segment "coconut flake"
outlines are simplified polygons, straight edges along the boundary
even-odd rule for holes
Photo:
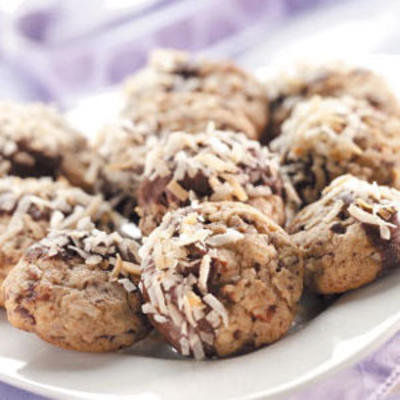
[[[118,277],[121,271],[122,267],[122,260],[120,254],[117,254],[116,259],[115,261],[113,270],[111,272],[111,277]]]
[[[103,260],[103,258],[101,256],[97,255],[90,255],[86,258],[85,263],[85,264],[90,265],[95,265],[100,264]]]
[[[154,314],[153,316],[154,320],[158,323],[163,324],[169,321],[168,320],[166,317],[159,314]]]
[[[187,295],[185,295],[183,299],[183,309],[187,320],[191,326],[196,327],[197,325],[197,324],[193,317],[192,312],[192,308],[189,300]]]
[[[214,344],[214,335],[210,333],[204,332],[200,332],[199,334],[202,341],[211,346]]]
[[[72,245],[68,245],[67,247],[71,250],[75,251],[79,256],[85,260],[86,259],[89,257],[89,254],[82,249],[76,246]]]
[[[357,220],[362,223],[378,226],[388,227],[396,228],[396,225],[387,222],[376,215],[371,214],[363,210],[354,204],[352,204],[348,207],[348,211],[351,216]],[[383,234],[382,239],[390,239],[390,231],[383,229]]]
[[[184,202],[189,198],[189,194],[177,181],[174,180],[170,181],[166,188],[175,196],[181,201]]]
[[[218,247],[224,246],[228,244],[236,242],[244,238],[244,235],[236,230],[232,228],[227,228],[226,232],[222,234],[218,234],[210,237],[206,240],[206,242],[209,246]]]
[[[380,234],[381,238],[385,240],[390,240],[391,236],[391,232],[388,226],[382,225],[379,226]]]
[[[125,261],[121,261],[121,269],[125,271],[130,274],[138,276],[142,275],[141,274],[141,269],[139,265],[131,262]]]
[[[142,305],[142,312],[145,314],[155,314],[156,312],[156,310],[154,306],[150,303],[146,303]]]
[[[226,309],[222,303],[213,295],[209,292],[207,295],[203,297],[203,301],[207,304],[215,311],[220,315],[225,326],[225,327],[228,326],[228,314]]]
[[[129,293],[136,291],[137,289],[136,285],[130,280],[126,278],[117,279],[119,280],[117,281],[123,286],[125,290]]]
[[[188,339],[185,337],[181,337],[179,341],[180,346],[181,354],[185,356],[189,356],[190,354],[190,347]]]
[[[201,360],[205,358],[205,353],[203,348],[202,343],[198,335],[194,333],[192,333],[189,337],[189,343],[193,353],[194,358],[197,360]]]
[[[244,202],[248,200],[248,196],[245,189],[243,187],[239,182],[237,178],[231,175],[225,174],[224,173],[223,177],[231,186],[233,195],[240,201]],[[270,192],[270,188],[267,188],[269,192]],[[252,186],[251,191],[253,188]]]
[[[198,284],[199,288],[202,292],[202,293],[206,293],[207,291],[207,283],[210,270],[211,263],[211,259],[209,255],[207,254],[203,256],[203,257],[200,264],[199,275],[199,280]]]

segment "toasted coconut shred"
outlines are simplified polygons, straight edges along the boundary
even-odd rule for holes
[[[23,179],[15,177],[0,178],[0,211],[10,214],[10,220],[5,230],[0,237],[0,244],[29,227],[34,230],[37,225],[35,221],[40,220],[48,221],[48,229],[71,229],[79,225],[80,221],[86,217],[90,218],[97,224],[101,224],[104,217],[104,223],[110,222],[117,226],[122,222],[107,203],[103,201],[101,196],[94,196],[87,194],[79,188],[72,187],[63,182],[55,182],[49,178],[33,179],[29,178]]]
[[[378,119],[377,123],[384,121],[384,115],[379,113],[372,109],[365,103],[359,103],[350,97],[345,97],[341,99],[327,98],[323,98],[316,96],[310,100],[300,103],[296,108],[290,119],[284,124],[282,135],[271,144],[273,149],[290,148],[292,153],[296,155],[301,155],[311,149],[315,149],[321,155],[328,156],[336,151],[340,151],[343,158],[348,158],[353,154],[361,154],[362,150],[354,141],[357,135],[361,132],[366,132],[368,127],[365,121],[368,117]],[[364,104],[364,108],[360,107]]]
[[[394,229],[398,227],[398,215],[400,211],[400,192],[392,188],[384,186],[380,186],[375,183],[371,184],[365,181],[356,178],[350,175],[345,175],[334,180],[329,187],[324,190],[323,195],[320,201],[326,204],[333,202],[332,211],[325,217],[327,221],[332,220],[342,211],[344,206],[351,217],[360,223],[368,225],[375,226],[379,229],[381,239],[386,240],[391,240],[391,228]]]
[[[140,183],[144,169],[146,154],[154,145],[157,139],[153,132],[144,124],[134,124],[130,121],[126,119],[120,119],[114,123],[103,128],[98,135],[94,147],[96,151],[96,157],[92,158],[90,165],[86,173],[86,180],[92,183],[96,191],[104,193],[111,202],[118,203],[127,199],[129,200],[126,207],[130,213],[136,204],[136,191]]]
[[[32,247],[34,249],[38,247],[50,257],[62,257],[67,253],[71,253],[81,258],[83,263],[90,268],[99,268],[110,271],[110,280],[119,282],[128,293],[138,290],[131,278],[131,271],[133,267],[137,271],[140,269],[138,252],[139,246],[136,241],[123,237],[115,232],[110,234],[97,229],[88,216],[80,220],[77,229],[73,229],[59,230],[55,229],[51,230],[47,237],[36,244]]]
[[[172,175],[174,186],[187,176],[192,179],[199,173],[209,178],[217,174],[218,181],[209,184],[214,184],[216,191],[225,184],[233,196],[243,197],[248,192],[253,193],[256,186],[249,175],[260,175],[254,178],[273,176],[277,180],[279,164],[276,156],[269,152],[267,148],[262,148],[257,142],[249,140],[243,135],[234,132],[215,130],[211,123],[207,132],[195,135],[177,132],[164,139],[147,157],[145,171],[145,177],[151,180],[158,176]],[[175,186],[173,191],[178,191]]]
[[[207,283],[212,263],[216,255],[215,248],[221,245],[225,245],[238,242],[244,235],[232,228],[226,228],[225,232],[215,234],[210,230],[204,227],[204,218],[191,207],[188,212],[180,214],[178,219],[175,214],[167,214],[159,228],[148,237],[140,250],[140,256],[142,260],[142,289],[149,300],[143,306],[143,312],[149,315],[159,324],[172,324],[180,329],[180,350],[183,355],[192,355],[197,359],[205,359],[206,351],[204,346],[213,345],[217,331],[220,327],[228,325],[229,319],[228,312],[220,300],[211,293]],[[194,261],[187,257],[194,247],[202,256],[200,260]],[[198,266],[198,272],[192,272],[196,262]]]
[[[245,202],[255,198],[283,195],[283,184],[279,171],[279,164],[278,157],[270,152],[266,147],[261,147],[258,142],[250,140],[243,135],[235,132],[215,130],[214,124],[210,124],[207,131],[196,135],[179,132],[174,133],[162,139],[147,156],[142,189],[139,189],[139,206],[146,212],[146,208],[151,207],[147,198],[152,197],[151,183],[161,179],[166,182],[163,191],[173,196],[167,196],[168,202],[167,208],[189,204],[194,201],[214,201],[229,200]],[[149,187],[149,194],[143,193]],[[149,201],[157,202],[157,198]]]
[[[264,73],[263,79],[270,102],[271,120],[268,139],[272,139],[281,133],[281,125],[290,115],[295,106],[301,101],[315,95],[338,97],[345,95],[350,95],[356,98],[365,100],[374,108],[393,115],[399,115],[400,106],[397,99],[385,80],[380,76],[372,71],[367,69],[349,65],[339,62],[330,62],[322,65],[311,65],[301,64],[288,66],[288,68],[280,69],[278,73]]]
[[[204,92],[215,93],[227,96],[247,96],[260,100],[265,100],[266,96],[263,87],[255,77],[227,61],[194,60],[188,53],[174,50],[156,50],[151,55],[148,66],[137,74],[132,77],[126,82],[125,89],[128,97],[134,94],[148,95],[150,91],[154,91],[154,89],[170,91],[191,92]]]
[[[152,53],[148,66],[128,80],[125,86],[127,103],[124,115],[137,122],[145,122],[159,132],[169,132],[183,130],[195,133],[203,131],[210,120],[215,122],[219,127],[228,127],[234,130],[245,132],[249,137],[257,138],[267,122],[267,98],[264,88],[257,79],[229,62],[220,61],[194,60],[186,53],[170,50],[160,50]]]
[[[49,158],[57,160],[66,153],[81,150],[86,146],[86,140],[81,134],[70,127],[59,113],[52,107],[38,103],[23,105],[4,101],[0,103],[0,175],[4,175],[10,172],[14,163],[23,165],[27,168],[35,166],[37,156]],[[29,175],[29,169],[25,172]]]
[[[369,105],[366,101],[349,97],[334,98],[314,96],[310,99],[299,103],[295,108],[289,119],[283,124],[282,133],[278,138],[271,142],[271,149],[282,155],[282,170],[296,188],[299,188],[303,199],[306,203],[316,200],[323,188],[329,184],[331,180],[345,173],[351,173],[361,178],[371,181],[378,180],[380,184],[389,184],[395,186],[400,182],[392,181],[399,166],[395,150],[400,148],[400,140],[397,133],[400,129],[400,120],[394,117],[390,118]]]
[[[370,70],[351,65],[346,64],[340,61],[332,61],[332,62],[320,64],[312,64],[300,63],[295,65],[291,65],[286,68],[280,68],[277,73],[273,72],[261,78],[264,83],[270,100],[273,101],[283,96],[300,96],[306,87],[311,94],[318,94],[319,90],[323,90],[325,95],[339,95],[352,90],[354,93],[358,89],[361,94],[379,90],[386,94],[386,99],[392,99],[392,94],[384,79]],[[351,79],[358,77],[363,77],[363,87],[356,86]],[[332,86],[323,86],[325,80]],[[330,90],[333,93],[325,93]],[[318,85],[322,80],[322,85]]]

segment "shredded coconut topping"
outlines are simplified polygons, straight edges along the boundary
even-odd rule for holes
[[[127,103],[124,115],[136,122],[144,122],[159,132],[169,132],[183,130],[196,133],[204,130],[208,122],[214,121],[217,126],[245,132],[249,137],[256,138],[263,130],[267,121],[267,98],[263,86],[250,74],[228,62],[220,61],[194,60],[186,53],[168,50],[154,52],[147,67],[129,79],[125,88]]]
[[[85,147],[86,143],[85,137],[70,127],[58,112],[52,107],[37,103],[24,105],[4,101],[0,103],[0,175],[4,175],[10,173],[14,173],[13,168],[14,163],[24,166],[24,173],[29,174],[29,169],[37,167],[36,162],[43,158],[52,159],[55,163],[68,152],[72,153]],[[55,164],[52,168],[59,168]]]
[[[330,98],[323,98],[316,96],[309,100],[301,102],[295,109],[291,117],[284,123],[281,136],[271,143],[271,148],[282,152],[282,149],[290,149],[290,153],[296,156],[300,156],[311,150],[327,157],[340,157],[347,160],[352,156],[361,154],[362,150],[354,140],[363,132],[367,132],[369,128],[368,123],[371,119],[376,125],[384,122],[385,116],[368,106],[366,102],[348,97],[344,97],[340,99]]]
[[[142,259],[142,282],[145,295],[149,301],[143,305],[143,312],[152,316],[157,323],[169,323],[175,325],[180,331],[180,351],[185,355],[193,354],[195,358],[204,358],[205,354],[204,345],[213,345],[216,332],[220,327],[228,325],[229,319],[228,313],[222,302],[209,291],[208,282],[214,259],[217,255],[218,248],[238,241],[245,236],[234,228],[219,224],[215,231],[208,229],[204,215],[195,208],[185,208],[174,214],[167,214],[159,228],[155,230],[145,241],[140,250],[140,255]],[[188,255],[194,253],[202,255],[199,259],[192,260]],[[193,236],[196,240],[187,240]]]
[[[296,188],[300,188],[303,199],[307,202],[313,201],[318,197],[321,190],[333,179],[345,173],[351,173],[362,178],[372,181],[386,174],[385,183],[394,176],[400,165],[396,155],[400,147],[400,138],[398,134],[400,127],[400,120],[394,117],[389,117],[373,108],[365,101],[350,97],[334,98],[314,96],[310,99],[299,103],[295,108],[290,118],[283,124],[282,133],[278,138],[271,142],[271,149],[282,155],[283,173],[287,175]],[[389,182],[395,186],[400,182]],[[395,170],[393,175],[389,169]]]
[[[42,240],[33,245],[30,249],[34,252],[38,249],[46,256],[51,257],[63,257],[66,253],[71,253],[80,258],[90,268],[99,268],[110,271],[110,279],[118,281],[123,286],[128,293],[137,290],[136,285],[131,281],[132,269],[136,275],[140,268],[140,263],[138,253],[139,246],[137,242],[131,239],[125,238],[114,232],[110,234],[100,230],[96,229],[90,218],[86,218],[81,221],[81,229],[51,230],[47,236]]]
[[[179,132],[171,134],[161,140],[147,156],[142,186],[139,189],[139,205],[145,215],[148,208],[149,215],[154,216],[152,204],[159,202],[159,196],[152,193],[165,193],[166,208],[187,205],[195,201],[220,201],[225,200],[249,202],[257,198],[279,197],[283,195],[283,183],[280,175],[278,158],[265,147],[261,147],[259,143],[248,139],[244,135],[228,131],[215,130],[211,124],[207,132],[195,135]],[[158,190],[153,190],[156,185]]]
[[[72,187],[63,182],[55,182],[48,178],[42,178],[38,179],[30,178],[23,179],[15,177],[0,178],[0,212],[7,213],[11,215],[7,228],[0,237],[0,244],[27,228],[27,224],[34,225],[33,221],[46,221],[49,229],[66,229],[75,228],[86,221],[85,217],[90,217],[100,228],[104,224],[110,223],[118,226],[121,222],[119,217],[112,210],[108,203],[104,202],[100,196],[92,196],[78,188]]]
[[[264,74],[262,79],[265,83],[268,95],[272,102],[283,98],[284,100],[281,106],[289,110],[300,100],[306,96],[310,96],[316,94],[327,96],[341,96],[345,94],[370,101],[377,108],[389,113],[394,113],[398,112],[398,105],[395,97],[384,79],[373,71],[355,66],[345,64],[338,61],[332,61],[328,63],[317,65],[298,64],[296,65],[291,64],[288,68],[280,68],[279,72],[269,71],[273,73]]]
[[[381,239],[386,240],[391,240],[391,229],[397,229],[399,224],[398,219],[398,215],[400,211],[400,192],[395,189],[384,186],[380,186],[375,183],[372,184],[349,175],[345,175],[336,179],[324,190],[322,198],[319,202],[325,204],[331,204],[332,210],[325,218],[328,220],[332,220],[345,208],[351,217],[363,224],[375,226],[379,228]]]
[[[252,98],[264,102],[266,98],[262,85],[250,74],[239,68],[227,61],[192,60],[188,53],[170,50],[157,50],[152,53],[150,60],[149,66],[128,80],[125,89],[128,97],[140,95],[143,97],[156,90],[174,92],[201,92],[221,95],[227,98],[234,97]]]
[[[86,179],[92,183],[96,190],[103,193],[115,203],[120,203],[124,201],[128,203],[125,207],[128,214],[132,213],[133,209],[136,204],[136,191],[141,181],[145,163],[146,154],[154,145],[157,140],[155,134],[150,128],[143,124],[134,125],[131,121],[125,119],[121,119],[112,124],[103,128],[99,133],[94,146],[95,154],[87,171],[87,175]]]

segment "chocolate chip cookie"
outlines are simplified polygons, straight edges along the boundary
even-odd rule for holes
[[[153,148],[157,140],[156,134],[143,125],[134,125],[131,121],[122,119],[106,126],[101,130],[93,147],[93,157],[90,166],[86,175],[94,188],[95,192],[102,193],[116,208],[120,212],[127,217],[135,217],[134,210],[137,204],[137,190],[142,178],[144,170],[146,154]]]
[[[350,175],[345,175],[334,180],[324,191],[320,200],[307,206],[295,217],[289,228],[293,241],[300,247],[304,254],[305,282],[308,287],[316,292],[325,294],[340,293],[357,288],[374,280],[384,271],[400,266],[400,223],[398,217],[400,209],[400,192],[391,188],[368,183]]]
[[[137,243],[131,240],[123,238],[116,233],[109,234],[93,229],[93,224],[88,228],[88,218],[80,221],[76,230],[53,231],[44,239],[28,248],[18,264],[11,272],[4,283],[5,305],[9,322],[15,327],[34,333],[47,342],[63,348],[89,352],[102,352],[116,350],[131,345],[144,337],[148,331],[148,323],[140,310],[141,306],[140,295],[131,274],[138,274]]]
[[[0,176],[13,175],[24,177],[32,177],[49,176],[54,177],[62,175],[75,184],[84,186],[85,163],[88,157],[86,138],[68,125],[61,115],[52,107],[40,103],[20,104],[2,101],[0,105]]]
[[[49,229],[57,229],[74,228],[79,220],[85,216],[90,216],[97,227],[107,230],[115,230],[120,223],[120,218],[100,196],[91,196],[78,188],[72,187],[64,182],[56,182],[48,178],[30,178],[6,177],[0,179],[0,285],[9,272],[15,265],[27,247],[46,236]]]
[[[318,199],[322,190],[336,177],[348,173],[371,182],[375,181],[380,184],[400,188],[400,160],[398,156],[400,149],[400,119],[396,117],[382,113],[365,101],[349,97],[336,98],[316,96],[308,100],[299,103],[295,108],[291,116],[284,124],[282,128],[282,134],[270,144],[271,149],[281,154],[282,171],[289,178],[305,205]]]
[[[213,121],[218,128],[244,132],[248,136],[253,139],[258,139],[265,128],[268,118],[268,100],[263,86],[251,75],[229,62],[223,61],[199,61],[191,59],[187,53],[169,50],[160,50],[153,53],[148,67],[127,81],[126,88],[127,104],[124,115],[136,122],[145,123],[154,130],[163,131],[171,131],[182,130],[188,132],[200,132],[204,130],[209,122]]]
[[[291,325],[296,307],[302,291],[303,267],[300,253],[286,232],[270,219],[251,206],[235,202],[209,202],[167,213],[160,226],[146,239],[140,251],[142,262],[141,287],[146,301],[142,308],[153,324],[181,354],[199,359],[214,356],[222,357],[254,349],[277,340],[284,335]]]
[[[283,197],[283,183],[280,175],[277,157],[268,151],[267,147],[261,147],[259,143],[248,139],[244,135],[229,131],[219,131],[210,126],[208,131],[194,135],[181,132],[172,133],[159,141],[148,155],[146,161],[146,167],[142,181],[138,191],[139,214],[141,215],[140,228],[145,235],[149,234],[160,222],[166,212],[188,205],[193,201],[239,201],[251,204],[282,225],[285,219],[285,213]]]
[[[316,95],[332,97],[341,97],[347,95],[367,101],[373,107],[385,113],[399,115],[400,111],[399,102],[383,78],[372,71],[364,68],[354,67],[337,64],[325,65],[315,67],[309,66],[297,67],[293,73],[282,73],[266,83],[270,98],[270,123],[263,141],[268,142],[280,135],[282,123],[291,115],[293,109],[298,102]]]

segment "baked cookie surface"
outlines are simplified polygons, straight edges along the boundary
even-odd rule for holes
[[[380,184],[396,187],[400,187],[400,163],[398,155],[400,151],[400,119],[383,114],[364,101],[349,97],[333,98],[316,96],[298,104],[290,117],[284,124],[282,128],[282,134],[270,144],[271,149],[281,155],[282,172],[289,178],[304,203],[307,204],[318,199],[323,189],[336,177],[348,173],[371,182],[375,181]]]
[[[50,229],[61,229],[74,228],[79,220],[85,216],[90,216],[97,226],[107,231],[117,229],[120,223],[120,218],[100,196],[93,196],[64,182],[56,182],[48,178],[30,178],[6,177],[0,179],[0,285],[9,272],[13,268],[28,246],[45,237]]]
[[[152,150],[157,140],[155,134],[143,125],[135,125],[128,120],[121,119],[113,124],[106,126],[101,130],[93,147],[94,156],[91,165],[88,170],[87,176],[90,176],[89,180],[95,192],[101,192],[125,217],[131,217],[137,204],[137,190],[142,178],[145,166],[145,161],[147,153]]]
[[[318,94],[323,97],[342,97],[347,95],[364,100],[380,111],[395,115],[400,115],[400,108],[398,100],[383,78],[372,71],[367,69],[341,65],[324,65],[316,67],[305,66],[297,68],[292,74],[282,74],[266,84],[270,97],[270,121],[266,136],[264,140],[268,142],[279,136],[283,122],[289,117],[297,103]]]
[[[357,288],[374,280],[384,271],[400,266],[400,235],[398,215],[400,208],[400,192],[394,189],[369,183],[349,175],[345,175],[334,180],[324,191],[320,200],[304,208],[294,219],[288,229],[293,241],[297,244],[304,254],[305,284],[311,289],[322,294],[340,293]]]
[[[254,349],[277,340],[284,335],[292,323],[297,303],[301,295],[303,270],[301,255],[286,233],[270,219],[251,206],[233,202],[203,203],[195,207],[188,207],[167,214],[160,225],[146,240],[140,251],[142,262],[141,288],[146,302],[142,308],[152,323],[181,354],[199,359],[216,355],[220,357]]]
[[[30,247],[4,282],[5,304],[9,321],[13,326],[36,334],[44,340],[59,347],[80,351],[99,352],[116,350],[131,345],[144,337],[148,331],[148,324],[140,310],[141,306],[140,296],[136,286],[129,273],[138,271],[137,242],[124,238],[115,233],[110,234],[93,229],[88,231],[86,226],[81,230],[53,231],[44,239]],[[79,225],[88,225],[84,218]]]
[[[87,144],[85,137],[71,127],[53,107],[38,103],[26,104],[20,104],[2,101],[0,105],[0,176],[13,175],[24,177],[56,176],[63,175],[73,183],[78,185],[83,182],[84,168],[84,161],[88,156],[86,152]]]
[[[229,62],[223,61],[196,61],[190,58],[187,53],[169,50],[160,50],[153,53],[148,67],[128,80],[126,86],[127,105],[124,115],[136,122],[145,123],[153,129],[159,131],[172,131],[181,130],[192,133],[203,131],[211,120],[219,128],[244,132],[252,139],[258,139],[265,128],[268,118],[268,100],[263,86],[251,75]]]
[[[138,191],[139,214],[141,215],[140,227],[144,235],[148,235],[160,222],[165,213],[183,206],[189,205],[191,201],[241,201],[253,205],[280,224],[285,222],[285,213],[283,197],[284,193],[283,182],[280,176],[278,158],[257,142],[247,139],[244,135],[229,131],[219,131],[210,126],[208,131],[194,135],[181,132],[172,133],[158,142],[148,155],[146,161],[146,166],[141,184]]]

